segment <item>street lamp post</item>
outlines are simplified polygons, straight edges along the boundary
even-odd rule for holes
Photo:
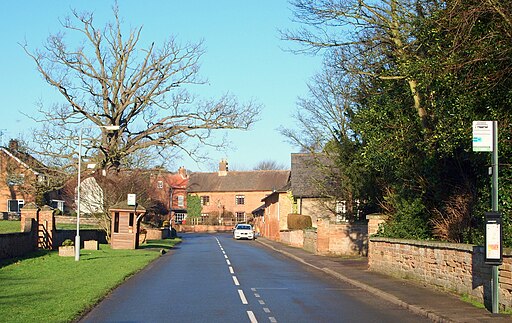
[[[82,141],[83,129],[90,128],[103,128],[108,131],[112,131],[119,130],[120,126],[109,125],[111,126],[103,126],[81,127],[79,135],[78,158],[78,164],[77,197],[77,220],[76,225],[75,248],[75,261],[80,261],[80,235],[79,231],[80,221],[80,202],[81,180],[81,162],[82,156],[81,152],[82,148]]]

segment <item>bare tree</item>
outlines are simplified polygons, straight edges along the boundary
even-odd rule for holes
[[[37,130],[34,141],[40,145],[39,153],[50,156],[55,163],[57,157],[70,161],[75,154],[78,129],[82,129],[86,138],[93,137],[93,130],[84,127],[101,128],[101,136],[96,140],[89,140],[84,146],[97,156],[102,167],[107,168],[120,166],[128,156],[148,147],[153,149],[153,154],[176,149],[181,150],[193,157],[197,156],[197,148],[204,145],[221,146],[222,142],[213,142],[211,135],[214,129],[246,129],[253,123],[261,107],[253,102],[241,104],[232,95],[225,95],[219,99],[199,100],[189,92],[191,87],[206,82],[198,76],[199,60],[203,54],[202,43],[180,45],[173,37],[168,40],[159,48],[153,43],[139,50],[142,28],[124,31],[120,21],[118,7],[113,6],[114,22],[100,29],[95,26],[92,13],[79,13],[73,10],[73,17],[65,19],[62,23],[64,31],[81,36],[83,41],[72,49],[72,41],[67,39],[64,32],[50,35],[43,49],[32,51],[24,44],[25,52],[32,58],[44,80],[64,97],[66,103],[46,108],[41,105],[39,110],[42,116],[36,119],[44,123],[43,129]],[[110,125],[119,126],[119,130],[109,132],[104,127]]]
[[[274,160],[263,160],[259,162],[258,162],[254,168],[254,170],[283,170],[287,168],[283,165],[284,164],[279,163]]]

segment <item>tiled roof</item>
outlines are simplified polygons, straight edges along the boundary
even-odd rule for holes
[[[269,191],[278,190],[286,186],[289,180],[290,174],[290,170],[260,170],[258,171],[228,171],[225,176],[219,176],[218,172],[210,173],[205,173],[199,172],[190,174],[190,176],[187,190],[192,193],[197,192],[238,192],[261,191]]]
[[[325,179],[326,175],[321,168],[327,165],[328,161],[326,156],[317,154],[316,155],[310,154],[291,154],[291,186],[292,194],[296,197],[321,197],[321,184]]]

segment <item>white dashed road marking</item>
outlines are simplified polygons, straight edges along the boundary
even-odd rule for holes
[[[234,282],[235,285],[237,286],[241,285],[240,284],[236,276],[232,276],[232,278]]]
[[[242,302],[242,304],[247,305],[248,303],[247,299],[246,298],[244,292],[243,294],[243,290],[239,289],[238,291],[240,298]]]
[[[253,312],[251,311],[247,311],[247,313],[249,317],[251,323],[256,323],[258,322]]]

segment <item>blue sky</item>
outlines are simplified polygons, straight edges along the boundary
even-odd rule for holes
[[[212,170],[221,158],[228,158],[231,168],[250,169],[262,160],[274,160],[289,167],[290,153],[297,152],[298,148],[291,146],[277,130],[281,127],[294,127],[294,122],[291,117],[296,108],[297,97],[307,95],[307,82],[321,67],[321,57],[296,55],[283,50],[293,45],[280,39],[279,29],[294,28],[290,6],[286,0],[237,1],[233,0],[159,1],[140,1],[122,0],[118,3],[125,26],[143,26],[142,43],[154,42],[158,44],[171,35],[183,42],[196,42],[204,39],[205,53],[201,62],[201,75],[209,80],[209,84],[197,88],[197,93],[206,97],[219,97],[228,92],[235,95],[242,101],[254,100],[264,105],[259,121],[248,131],[229,131],[227,135],[232,144],[226,152],[209,151],[212,163],[197,164],[187,158],[169,164],[171,170],[183,165],[189,169],[205,171]],[[85,1],[44,1],[26,0],[3,2],[0,17],[2,48],[0,52],[1,89],[3,101],[1,105],[0,129],[3,133],[0,143],[5,144],[11,138],[21,137],[28,139],[32,128],[40,126],[21,113],[36,115],[36,103],[40,101],[47,106],[63,100],[56,91],[46,84],[37,72],[34,64],[26,55],[19,44],[26,42],[31,49],[40,48],[49,34],[62,30],[58,19],[70,15],[73,8],[83,11],[93,11],[98,25],[102,26],[112,18],[112,1],[91,0]]]

